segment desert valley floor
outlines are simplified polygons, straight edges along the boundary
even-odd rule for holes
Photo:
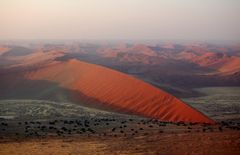
[[[238,113],[240,97],[238,96],[240,88],[234,88],[228,87],[224,88],[204,88],[208,94],[203,97],[183,99],[210,116],[219,122],[215,125],[205,124],[198,124],[181,122],[177,123],[162,122],[157,120],[144,118],[137,116],[113,113],[90,108],[86,108],[75,104],[67,103],[58,103],[50,101],[38,100],[1,100],[0,105],[1,118],[0,135],[0,154],[6,155],[11,154],[29,155],[34,154],[38,155],[55,154],[71,155],[84,154],[217,154],[239,154],[240,148],[240,132],[239,111]],[[231,92],[231,98],[225,93]],[[197,91],[203,91],[202,89]]]

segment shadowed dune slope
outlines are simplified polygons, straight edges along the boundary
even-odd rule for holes
[[[135,114],[167,121],[174,121],[196,122],[215,123],[213,121],[201,113],[184,103],[180,100],[169,94],[149,84],[130,76],[108,68],[72,59],[66,62],[58,62],[50,64],[43,68],[26,73],[25,78],[33,80],[46,80],[56,82],[61,86],[68,89],[80,92],[88,97],[98,100],[100,105],[115,110]]]

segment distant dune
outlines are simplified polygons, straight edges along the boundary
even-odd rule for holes
[[[5,46],[0,46],[0,56],[5,53],[8,52],[9,48]]]
[[[166,91],[180,98],[201,96],[202,94],[197,93],[193,88],[217,86],[240,86],[240,68],[239,45],[219,45],[199,43],[189,44],[161,43],[157,44],[125,43],[108,44],[94,43],[53,44],[46,43],[48,44],[34,44],[17,45],[0,45],[0,72],[6,73],[5,72],[38,68],[43,65],[51,63],[57,60],[65,61],[74,58],[79,60],[104,66],[134,76]]]
[[[5,57],[18,56],[25,56],[31,54],[33,51],[34,53],[34,50],[20,46],[11,46],[6,52],[1,55]]]
[[[80,61],[73,59],[65,62],[55,62],[37,70],[31,71],[25,74],[25,78],[32,80],[46,80],[56,82],[63,87],[78,92],[89,98],[96,100],[98,105],[108,109],[113,109],[113,111],[117,111],[140,115],[148,117],[160,119],[160,120],[178,122],[176,121],[193,122],[198,122],[213,123],[215,122],[204,115],[173,96],[151,85],[126,74],[104,67]],[[89,104],[97,104],[91,102],[91,100],[87,100]],[[78,99],[84,98],[81,94]]]

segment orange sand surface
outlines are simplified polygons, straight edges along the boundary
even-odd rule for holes
[[[113,108],[114,110],[137,114],[144,116],[155,118],[166,121],[200,122],[213,123],[213,121],[204,115],[175,97],[151,85],[126,74],[101,66],[72,59],[72,60],[65,62],[59,62],[48,65],[46,67],[26,73],[25,78],[33,80],[46,80],[56,82],[61,86],[68,89],[80,92],[86,96],[97,100],[103,106]]]
[[[62,155],[97,154],[174,154],[178,155],[181,154],[215,154],[238,155],[240,152],[240,136],[239,132],[215,132],[213,133],[197,133],[175,134],[160,134],[156,135],[140,136],[131,138],[115,137],[104,137],[100,138],[94,137],[77,137],[55,138],[33,139],[28,139],[16,141],[6,140],[0,140],[0,155],[57,155],[61,154]]]

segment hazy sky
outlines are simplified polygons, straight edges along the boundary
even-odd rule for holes
[[[166,39],[179,40],[196,40],[200,41],[213,40],[227,40],[240,41],[240,0],[0,0],[0,39],[89,39],[157,39],[162,40]]]

